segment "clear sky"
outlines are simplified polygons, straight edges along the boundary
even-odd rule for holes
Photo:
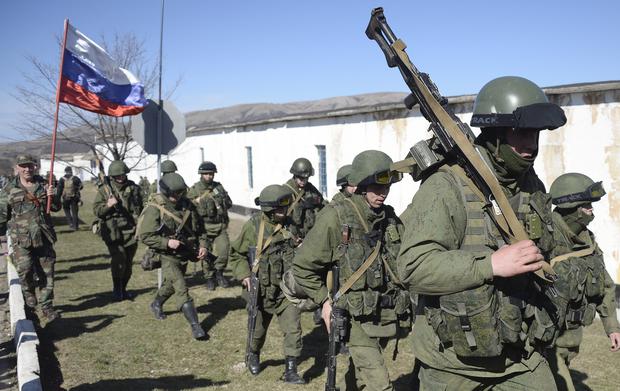
[[[184,79],[172,99],[182,112],[228,106],[242,103],[299,101],[373,92],[408,90],[397,70],[388,68],[377,45],[364,35],[372,7],[383,6],[388,21],[397,35],[407,43],[409,55],[420,70],[429,72],[445,96],[476,93],[483,84],[493,78],[505,75],[525,76],[542,86],[620,79],[620,31],[617,20],[620,10],[620,1],[527,0],[517,1],[418,1],[314,0],[310,1],[166,0],[164,35],[164,89],[179,77]],[[29,136],[16,134],[12,129],[24,109],[11,95],[31,68],[24,56],[33,55],[49,63],[60,61],[55,38],[62,34],[63,21],[67,16],[73,25],[92,39],[131,32],[144,41],[151,57],[157,59],[159,43],[160,0],[108,0],[104,1],[60,0],[49,1],[5,0],[0,5],[0,142]]]

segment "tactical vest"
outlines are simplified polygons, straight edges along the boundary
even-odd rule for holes
[[[222,186],[221,187],[218,182],[216,185],[206,189],[202,189],[200,195],[194,199],[194,201],[198,207],[205,224],[226,224],[229,220],[227,211],[229,207],[226,201],[227,195]],[[210,230],[208,226],[206,230]]]
[[[291,186],[288,182],[284,184],[293,191],[294,197],[296,200],[301,192],[303,192],[302,196],[291,207],[292,209],[289,214],[292,221],[292,230],[295,235],[303,239],[313,226],[315,225],[316,215],[323,207],[323,197],[313,185],[308,182],[303,190],[298,190],[294,184]]]
[[[132,181],[128,181],[122,189],[114,188],[113,195],[118,198],[119,206],[111,209],[113,210],[103,218],[100,225],[100,232],[102,239],[106,242],[126,242],[134,239],[135,233],[136,222],[142,208],[140,193],[140,189]],[[105,194],[106,198],[110,187],[104,186],[98,190]]]
[[[63,200],[71,200],[77,196],[78,190],[76,185],[74,182],[74,176],[69,176],[71,177],[64,177],[64,185],[62,193],[62,196]]]
[[[34,193],[29,194],[14,181],[2,190],[7,193],[8,203],[11,213],[11,218],[8,225],[10,232],[12,243],[23,248],[36,247],[40,247],[44,245],[45,238],[50,244],[56,242],[56,235],[52,224],[50,215],[45,213],[47,195],[44,189],[44,184],[41,180],[34,189]]]
[[[283,274],[291,268],[294,256],[294,250],[295,246],[292,235],[285,228],[276,233],[268,246],[262,253],[259,260],[259,267],[257,275],[260,285],[259,293],[265,299],[271,302],[278,303],[285,298],[280,286]],[[274,230],[274,226],[270,223],[265,223],[265,231],[262,244],[257,243],[257,246],[263,245],[272,234]],[[257,234],[259,231],[259,225],[263,217],[260,212],[255,218],[254,222]]]
[[[603,256],[591,237],[590,232],[586,230],[579,238],[583,240],[583,248],[590,247],[594,248],[593,254],[578,258],[574,257],[556,264],[553,269],[564,279],[572,282],[567,289],[570,293],[565,325],[567,329],[575,329],[592,324],[595,317],[597,307],[602,301],[605,291],[605,282],[606,274]],[[557,228],[555,254],[560,255],[575,251],[576,245],[571,238],[572,234],[560,215],[554,215]]]
[[[555,296],[546,289],[541,294],[535,285],[534,277],[531,273],[510,278],[495,277],[493,284],[486,284],[469,290],[441,296],[425,296],[425,312],[427,320],[434,330],[444,346],[452,346],[457,355],[463,357],[493,357],[501,355],[505,344],[522,348],[531,353],[533,347],[553,343],[558,333],[553,321],[558,316],[556,308],[549,296]],[[439,170],[448,174],[454,187],[459,191],[467,216],[467,223],[460,249],[480,253],[481,258],[491,250],[495,251],[505,244],[499,231],[489,215],[492,211],[491,206],[477,195],[464,180],[457,175],[448,167],[443,167]],[[534,193],[521,193],[509,200],[519,220],[523,223],[530,238],[535,241],[543,254],[549,254],[553,247],[551,214],[547,204],[549,200],[548,196],[539,191]],[[524,344],[529,339],[529,346]]]
[[[388,206],[384,206],[384,217],[373,226],[371,231],[367,233],[352,203],[349,199],[329,204],[336,211],[341,227],[344,223],[349,226],[348,240],[341,242],[335,251],[334,260],[340,266],[339,281],[341,287],[358,270],[373,251],[378,241],[381,242],[380,252],[377,258],[364,273],[339,300],[338,306],[347,310],[353,318],[375,317],[386,310],[393,310],[397,316],[408,314],[412,304],[410,298],[409,292],[398,287],[400,283],[394,273],[396,269],[396,258],[400,249],[401,239],[397,227],[398,221],[392,208]]]

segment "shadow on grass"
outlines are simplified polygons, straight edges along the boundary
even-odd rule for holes
[[[102,292],[94,294],[85,295],[75,299],[71,299],[72,302],[82,301],[77,304],[68,304],[57,306],[57,308],[63,312],[78,312],[96,308],[103,307],[109,304],[113,304],[118,303],[113,300],[113,296],[110,287],[110,291]],[[137,296],[152,291],[154,288],[144,288],[136,290],[127,290],[131,293]]]
[[[326,358],[328,342],[328,335],[325,326],[321,324],[322,325],[315,325],[311,332],[303,336],[302,342],[303,346],[300,362],[303,362],[309,359],[313,359],[314,361],[311,367],[306,370],[303,374],[303,378],[308,382],[323,375],[327,364]],[[342,359],[343,356],[339,355],[337,359]]]
[[[114,320],[125,317],[120,315],[98,315],[78,317],[68,318],[61,318],[57,319],[51,323],[46,325],[44,329],[48,339],[57,341],[70,338],[74,338],[86,333],[96,333],[110,325]],[[91,326],[87,324],[93,323],[95,324]],[[44,339],[41,335],[39,339]]]
[[[75,262],[79,262],[87,260],[95,259],[100,258],[109,259],[111,254],[107,253],[99,253],[101,254],[96,254],[83,256],[74,258],[62,259],[57,259],[57,262],[62,263]]]
[[[58,329],[62,327],[67,327],[68,325],[63,326],[59,325],[63,318],[57,319],[53,322],[41,327],[38,317],[31,313],[39,339],[38,353],[40,368],[40,379],[43,390],[52,390],[65,391],[61,386],[64,380],[60,364],[56,356],[57,349],[53,341],[58,339]]]
[[[576,370],[570,369],[569,369],[571,377],[573,381],[576,390],[579,391],[592,391],[592,389],[585,384],[584,385],[584,381],[588,379],[588,375],[582,372]]]
[[[162,390],[188,390],[201,387],[218,386],[229,384],[229,381],[213,381],[209,379],[197,378],[192,375],[183,375],[179,376],[167,376],[159,378],[112,379],[101,380],[95,383],[83,384],[72,388],[72,391],[98,391],[121,390],[143,391]]]
[[[59,274],[72,274],[77,272],[94,271],[107,270],[111,268],[110,264],[106,263],[88,263],[90,264],[75,265],[63,270],[58,270],[54,273]]]
[[[245,308],[245,300],[240,297],[219,297],[210,299],[208,303],[197,308],[197,313],[207,313],[207,317],[200,324],[207,333],[221,320],[226,316],[228,312]]]

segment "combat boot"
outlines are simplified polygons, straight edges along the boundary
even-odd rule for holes
[[[246,365],[252,375],[257,375],[260,371],[260,352],[254,352],[250,351],[247,358],[247,362]]]
[[[60,314],[55,310],[51,307],[46,307],[41,309],[42,313],[47,320],[48,323],[51,322],[60,317]]]
[[[30,308],[35,308],[37,304],[37,299],[35,294],[31,292],[27,291],[24,291],[23,293],[26,306]]]
[[[122,299],[125,300],[132,300],[135,298],[135,294],[126,290],[130,278],[129,277],[127,278],[123,278],[122,280],[121,291]]]
[[[154,315],[157,320],[162,320],[166,318],[166,316],[163,311],[162,307],[165,300],[164,298],[158,295],[157,295],[154,300],[150,305],[150,308]]]
[[[198,321],[197,312],[192,301],[187,301],[189,302],[184,303],[181,309],[187,321],[190,323],[192,331],[193,338],[198,340],[201,339],[208,339],[208,336],[203,329]]]
[[[216,270],[216,280],[218,285],[223,288],[228,288],[229,286],[229,282],[223,273],[223,270]]]
[[[205,282],[205,286],[208,291],[214,291],[216,287],[216,281],[214,277],[208,277]]]
[[[283,380],[288,383],[293,384],[306,384],[306,381],[298,374],[297,370],[297,366],[296,357],[286,356],[285,361],[285,371],[283,376]]]
[[[122,284],[121,280],[117,278],[113,278],[113,289],[112,296],[114,301],[121,301],[123,300],[122,289]]]

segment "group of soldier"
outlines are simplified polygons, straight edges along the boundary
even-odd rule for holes
[[[561,109],[548,101],[541,89],[526,78],[506,77],[487,82],[475,100],[472,125],[482,127],[474,146],[497,178],[529,239],[509,243],[496,224],[493,200],[486,199],[455,159],[449,159],[426,174],[410,205],[399,218],[386,201],[392,186],[403,178],[388,155],[375,149],[361,152],[337,173],[338,194],[328,203],[308,179],[315,173],[309,160],[300,157],[291,165],[292,178],[282,185],[274,184],[264,187],[254,202],[261,209],[244,224],[238,237],[230,243],[227,232],[231,200],[223,186],[213,179],[217,169],[211,161],[199,164],[200,180],[189,189],[172,161],[162,162],[159,191],[147,191],[126,178],[129,168],[120,160],[109,166],[109,181],[100,183],[93,207],[99,233],[110,251],[114,300],[132,299],[127,289],[138,239],[149,248],[143,261],[162,268],[163,282],[149,307],[157,319],[165,319],[162,307],[171,296],[190,325],[194,339],[206,339],[184,278],[189,261],[199,261],[205,267],[206,289],[229,286],[223,271],[228,266],[242,286],[242,295],[247,299],[252,277],[256,277],[258,293],[256,320],[245,363],[250,373],[257,376],[261,369],[260,355],[271,321],[275,315],[283,335],[284,381],[293,384],[306,383],[296,368],[302,349],[301,312],[314,311],[332,334],[335,314],[345,319],[341,332],[350,364],[339,389],[392,390],[393,386],[382,354],[388,340],[402,338],[413,330],[414,390],[536,390],[575,389],[567,366],[578,353],[583,331],[598,312],[614,352],[620,349],[620,327],[616,317],[615,286],[604,265],[603,254],[588,226],[594,217],[592,205],[606,194],[601,184],[578,172],[561,175],[552,183],[549,193],[534,171],[540,131],[561,127],[566,120]],[[50,322],[59,315],[52,307],[55,232],[45,208],[49,199],[52,212],[60,209],[60,193],[33,174],[35,159],[20,155],[15,168],[17,176],[0,192],[0,227],[4,233],[8,225],[27,306],[39,306]],[[533,274],[549,264],[556,273],[552,284]],[[42,288],[38,299],[33,292],[37,284]]]

